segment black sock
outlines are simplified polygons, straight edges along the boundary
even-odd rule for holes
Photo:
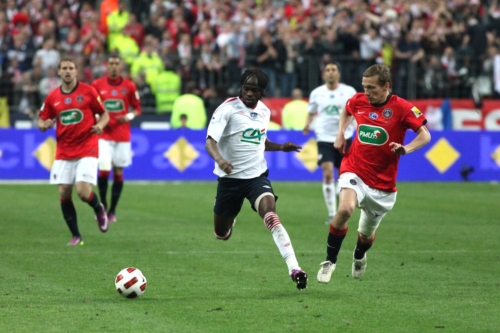
[[[354,253],[354,259],[359,260],[361,260],[364,256],[366,252],[370,249],[375,239],[375,238],[369,243],[362,243],[358,233],[358,239]]]
[[[327,247],[327,255],[326,260],[327,260],[335,264],[337,260],[337,257],[341,247],[343,241],[347,233],[348,228],[341,230],[335,229],[330,224],[330,232],[328,236]]]
[[[73,203],[72,199],[61,199],[61,207],[63,215],[63,217],[65,220],[69,229],[73,236],[74,237],[81,237],[81,236],[78,229],[77,222],[77,216],[74,204]]]
[[[106,208],[107,206],[107,200],[106,200],[108,184],[108,176],[99,176],[98,179],[98,185],[101,202]]]
[[[102,210],[103,209],[99,201],[98,200],[97,196],[93,191],[87,201],[88,204],[93,208],[96,215],[100,213]]]
[[[113,183],[112,187],[111,198],[111,205],[109,209],[110,214],[111,213],[115,213],[115,210],[121,194],[123,187],[123,181],[116,181],[116,179]]]

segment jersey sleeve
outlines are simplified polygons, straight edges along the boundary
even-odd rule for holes
[[[49,95],[45,100],[40,109],[40,112],[39,117],[43,120],[52,119],[56,117],[56,114],[52,106],[52,95]]]
[[[139,112],[137,113],[142,114],[142,112],[140,100],[140,96],[135,84],[132,82],[130,82],[130,89],[128,89],[128,95],[129,103],[132,107],[134,111]]]
[[[354,115],[354,110],[355,98],[356,94],[349,99],[347,101],[345,107],[346,111],[351,115]]]
[[[417,107],[410,103],[406,101],[405,102],[403,106],[404,114],[403,124],[414,131],[415,131],[420,127],[426,124],[428,122],[423,114]]]
[[[228,105],[224,106],[220,106],[214,113],[208,127],[207,134],[207,139],[210,135],[217,143],[219,141],[229,121],[232,107]]]
[[[309,114],[316,114],[317,112],[318,105],[317,100],[317,94],[313,91],[310,95],[310,96],[308,104],[308,110]]]
[[[94,114],[98,114],[100,115],[104,113],[105,111],[102,104],[102,101],[99,95],[95,89],[96,88],[91,88],[90,90],[89,88],[91,101],[90,102],[90,107],[92,111]]]

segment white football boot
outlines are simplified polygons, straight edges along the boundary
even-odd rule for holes
[[[321,283],[325,283],[325,284],[330,282],[331,276],[335,269],[336,265],[327,260],[321,263],[320,264],[321,267],[317,275],[317,281]]]

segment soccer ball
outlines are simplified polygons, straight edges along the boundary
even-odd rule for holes
[[[115,285],[118,293],[125,297],[130,298],[135,298],[141,296],[145,292],[147,284],[147,280],[143,274],[139,269],[133,267],[129,267],[122,270],[118,273],[115,279]]]

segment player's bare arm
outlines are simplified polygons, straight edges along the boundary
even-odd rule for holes
[[[44,132],[48,129],[52,127],[55,123],[55,120],[53,119],[42,120],[41,118],[38,119],[38,123],[37,125],[40,131]]]
[[[310,114],[310,113],[307,115],[306,122],[305,126],[303,130],[303,134],[306,135],[310,132],[310,126],[315,116],[314,114]]]
[[[352,121],[353,120],[353,116],[348,112],[347,111],[345,107],[344,107],[340,115],[339,124],[339,128],[334,144],[334,148],[338,150],[343,154],[345,154],[347,145],[347,142],[344,136],[344,133],[347,128]]]
[[[142,114],[138,111],[134,110],[133,111],[127,114],[116,118],[119,123],[126,123],[131,121],[137,117],[141,115]]]
[[[397,154],[401,155],[405,155],[415,151],[426,145],[426,144],[430,142],[431,136],[428,130],[425,125],[423,125],[417,129],[416,133],[419,134],[412,141],[405,146],[399,143],[393,142],[390,143],[391,151]]]
[[[293,143],[289,142],[282,144],[275,143],[270,141],[266,138],[265,146],[265,150],[268,151],[277,151],[290,152],[294,151],[299,152],[302,148],[302,147]]]
[[[109,120],[109,116],[108,112],[103,112],[105,113],[101,114],[99,121],[93,126],[91,128],[91,132],[100,135],[98,134],[102,134],[103,128],[108,124]]]
[[[206,150],[211,157],[215,160],[221,170],[228,174],[231,174],[234,166],[221,155],[217,145],[217,143],[213,138],[209,136],[206,140],[206,144],[205,146]]]

